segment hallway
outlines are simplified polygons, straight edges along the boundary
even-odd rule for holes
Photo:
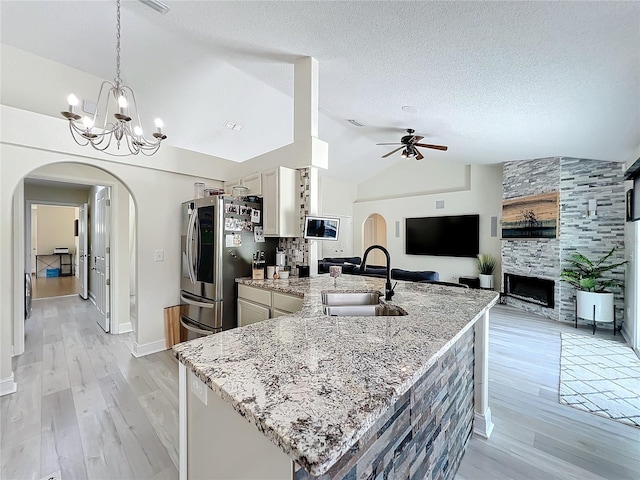
[[[36,277],[32,275],[32,298],[37,299],[78,294],[78,278],[74,276],[56,277],[47,278],[47,277]]]
[[[176,479],[178,458],[178,421],[177,362],[168,351],[137,359],[129,353],[132,334],[112,335],[105,334],[92,317],[95,306],[76,296],[34,300],[32,317],[25,322],[26,338],[25,353],[13,359],[18,392],[0,399],[1,446],[0,463],[0,479],[105,479],[109,478],[138,479]]]

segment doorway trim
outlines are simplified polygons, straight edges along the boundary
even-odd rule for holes
[[[113,190],[118,183],[107,180],[91,180],[86,178],[63,175],[59,176],[55,175],[35,174],[31,172],[20,180],[13,193],[14,215],[14,232],[13,236],[14,248],[14,283],[20,287],[15,289],[13,310],[14,314],[13,323],[13,342],[14,346],[12,356],[23,354],[25,349],[24,341],[25,337],[24,272],[26,261],[26,216],[27,202],[24,191],[25,179],[47,180],[52,182],[71,183],[88,186],[102,186],[109,187]],[[117,242],[114,242],[114,229],[117,225],[113,218],[113,209],[109,209],[110,220],[109,225],[109,234],[112,258],[120,254],[117,250]],[[110,295],[110,310],[112,314],[112,328],[109,334],[118,334],[120,324],[114,304],[115,296]],[[32,204],[56,204],[55,202],[35,201],[29,200],[29,220],[31,215],[30,210]],[[114,176],[111,172],[97,167],[93,167],[110,175]],[[121,182],[130,196],[131,192],[127,186]],[[74,203],[67,203],[67,206],[79,206]],[[59,205],[65,205],[65,202],[60,202]],[[29,221],[29,232],[31,226]]]

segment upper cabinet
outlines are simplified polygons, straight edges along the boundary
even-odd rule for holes
[[[271,237],[301,237],[300,216],[297,198],[298,174],[296,170],[285,167],[279,167],[262,173],[263,219],[264,235]]]
[[[262,185],[262,177],[261,173],[256,173],[243,177],[240,179],[225,182],[225,195],[233,195],[233,187],[241,184],[248,188],[248,191],[246,195],[254,195],[259,196],[263,194]]]

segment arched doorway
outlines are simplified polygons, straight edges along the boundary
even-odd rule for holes
[[[31,259],[30,236],[26,233],[30,227],[31,204],[35,201],[54,203],[87,203],[94,214],[89,213],[87,225],[91,238],[87,259],[90,299],[101,311],[104,323],[97,322],[111,333],[124,333],[136,329],[137,310],[136,305],[137,292],[136,281],[137,268],[136,255],[136,208],[135,199],[126,185],[118,178],[106,170],[91,165],[69,162],[59,162],[41,166],[28,173],[22,180],[14,195],[14,204],[22,202],[24,215],[22,226],[15,231],[14,240],[24,250],[20,258],[25,258],[25,272],[30,272],[32,263]],[[24,349],[24,315],[15,315],[14,320],[14,335],[17,355]],[[96,271],[105,264],[95,264],[94,257],[100,260],[99,249],[100,244],[108,255],[107,270],[103,272],[103,282],[98,282]],[[89,193],[83,201],[71,193],[72,186],[84,185]],[[106,200],[107,208],[102,207],[100,216],[95,202]],[[13,311],[24,311],[18,295]],[[104,240],[99,243],[95,242],[99,238]],[[110,194],[105,196],[105,190]],[[76,258],[79,252],[74,252]]]
[[[363,251],[371,245],[380,245],[386,248],[387,246],[387,223],[384,217],[379,214],[375,213],[368,216],[363,223]],[[372,250],[367,259],[367,265],[386,265],[386,259],[384,254],[379,250]]]

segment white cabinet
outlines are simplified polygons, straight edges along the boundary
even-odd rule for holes
[[[239,327],[298,311],[302,308],[303,298],[293,295],[286,294],[265,289],[238,284],[237,317],[237,323]]]
[[[262,321],[270,318],[270,309],[269,307],[241,299],[238,299],[237,304],[238,326],[244,326]]]
[[[331,257],[349,257],[353,256],[353,234],[352,217],[348,216],[338,216],[340,223],[338,237],[338,241],[322,241],[322,255],[324,258]],[[327,215],[331,217],[335,215]]]
[[[233,180],[225,182],[225,187],[224,187],[226,195],[233,195],[233,187],[241,184],[248,188],[247,195],[262,195],[262,177],[261,173],[256,173],[243,177],[241,179]]]
[[[296,296],[273,291],[272,294],[272,302],[271,304],[274,310],[277,309],[285,313],[292,313],[298,311],[302,309],[303,301],[301,297]]]
[[[302,235],[300,224],[298,197],[298,174],[296,170],[285,167],[279,167],[262,173],[263,219],[264,235],[270,237],[298,237]]]
[[[272,479],[293,480],[294,465],[293,461],[252,424],[238,414],[226,401],[221,399],[218,393],[213,391],[181,363],[179,367],[180,427],[180,479],[232,480]]]

